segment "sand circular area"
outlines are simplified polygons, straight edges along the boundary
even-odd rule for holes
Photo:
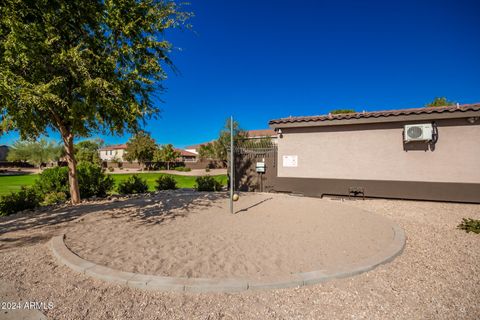
[[[219,193],[168,192],[154,195],[148,198],[131,199],[103,204],[90,214],[84,216],[66,231],[65,243],[71,250],[82,258],[98,264],[122,271],[161,276],[205,278],[227,278],[269,280],[280,279],[286,275],[317,270],[345,269],[381,252],[391,243],[394,236],[391,220],[337,201],[277,194],[243,194],[235,205],[235,214],[230,214],[226,194]]]

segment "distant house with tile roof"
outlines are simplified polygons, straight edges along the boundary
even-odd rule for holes
[[[124,158],[127,146],[126,144],[120,144],[116,145],[113,145],[104,147],[99,149],[99,155],[102,161],[113,161],[115,160],[120,162],[124,162],[125,160]]]
[[[249,139],[255,139],[270,138],[275,139],[278,137],[277,136],[276,132],[272,129],[261,129],[259,130],[248,130],[247,133]]]
[[[126,161],[124,157],[126,153],[127,145],[125,144],[119,144],[117,145],[112,145],[104,147],[99,149],[99,154],[102,161],[115,161],[124,162]],[[196,153],[185,150],[178,148],[174,149],[179,152],[180,156],[176,161],[183,162],[196,162],[198,156]]]
[[[212,140],[212,141],[202,143],[193,145],[186,146],[185,149],[186,151],[197,155],[199,154],[199,150],[201,146],[206,145],[210,143],[212,143],[216,140]]]
[[[176,148],[175,149],[176,151],[180,153],[180,157],[176,160],[183,162],[194,162],[198,161],[198,154],[187,150]]]

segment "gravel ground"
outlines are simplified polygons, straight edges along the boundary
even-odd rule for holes
[[[38,214],[37,220],[20,216],[0,219],[0,279],[7,281],[18,290],[18,295],[28,300],[54,302],[54,308],[44,313],[51,319],[480,319],[480,236],[455,229],[462,217],[480,218],[480,205],[403,201],[367,200],[362,201],[344,201],[345,205],[363,208],[390,218],[406,230],[407,244],[404,252],[392,262],[358,276],[303,288],[224,294],[201,294],[155,293],[120,287],[85,277],[57,264],[44,244],[53,235],[58,234],[70,223],[79,217],[75,210],[65,215]]]

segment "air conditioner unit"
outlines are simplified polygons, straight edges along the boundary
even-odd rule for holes
[[[432,140],[433,132],[433,128],[432,124],[428,123],[424,124],[405,125],[404,130],[404,142],[423,141],[428,141]]]

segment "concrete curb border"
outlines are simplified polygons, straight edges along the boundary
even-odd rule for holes
[[[105,267],[83,259],[66,247],[64,240],[67,235],[53,237],[48,244],[53,254],[58,261],[76,271],[100,280],[112,283],[145,290],[162,291],[206,293],[211,292],[237,292],[251,290],[276,289],[298,287],[320,283],[335,279],[350,277],[373,269],[382,264],[390,262],[403,252],[406,241],[405,233],[400,227],[393,225],[393,238],[391,243],[381,252],[354,265],[342,269],[330,270],[322,270],[292,274],[277,282],[265,282],[228,279],[186,278],[157,276],[126,272]]]

